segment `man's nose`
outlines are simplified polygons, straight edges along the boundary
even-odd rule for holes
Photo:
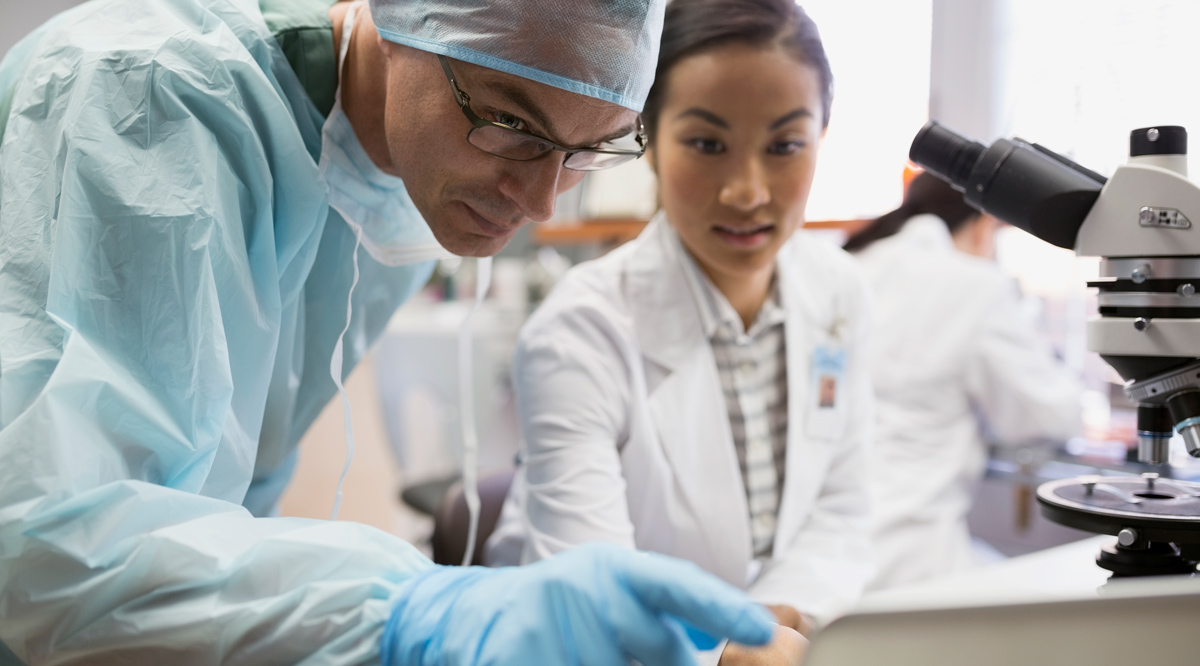
[[[770,202],[770,191],[767,180],[766,169],[759,159],[749,158],[742,162],[724,183],[719,193],[719,202],[723,205],[745,213],[751,211]]]
[[[551,153],[534,160],[514,164],[500,180],[500,191],[518,206],[524,218],[537,222],[545,221],[553,217],[557,196],[566,176],[562,153],[553,150]]]

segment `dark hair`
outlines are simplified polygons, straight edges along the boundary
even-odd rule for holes
[[[880,217],[850,237],[844,246],[845,250],[852,252],[861,251],[876,241],[889,237],[899,232],[911,217],[931,213],[942,219],[951,233],[982,213],[964,202],[963,195],[941,179],[927,172],[921,172],[911,182],[900,207]]]
[[[833,92],[833,76],[816,26],[795,0],[673,0],[667,4],[654,84],[649,92],[642,115],[645,128],[650,141],[655,141],[658,122],[666,92],[668,75],[672,67],[684,58],[725,45],[737,43],[755,46],[778,46],[797,60],[814,68],[819,76],[822,100],[823,126],[828,125]]]

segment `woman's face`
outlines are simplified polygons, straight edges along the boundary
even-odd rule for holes
[[[823,134],[822,102],[818,72],[776,48],[730,45],[681,59],[669,72],[655,140],[649,155],[659,179],[661,205],[687,248],[714,281],[748,278],[773,270],[775,254],[801,224],[814,173],[818,147]]]

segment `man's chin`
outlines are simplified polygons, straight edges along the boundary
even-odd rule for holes
[[[505,236],[498,237],[457,231],[450,233],[439,233],[435,230],[435,236],[443,248],[455,255],[463,257],[484,257],[493,256],[501,251],[505,247],[515,234],[516,230]]]

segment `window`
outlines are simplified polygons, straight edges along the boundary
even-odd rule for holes
[[[902,199],[902,177],[912,139],[928,117],[931,28],[931,0],[808,0],[801,3],[820,29],[834,75],[835,91],[830,123],[822,149],[807,212],[808,220],[825,220],[873,218],[896,207]]]
[[[1196,49],[1196,30],[1200,23],[1200,4],[1192,0],[1008,0],[1009,20],[1002,38],[1006,46],[1002,79],[1006,109],[1001,119],[1009,134],[1040,143],[1107,176],[1128,157],[1128,136],[1131,129],[1159,124],[1182,125],[1200,134],[1200,88],[1193,79],[1200,73],[1200,49]]]

